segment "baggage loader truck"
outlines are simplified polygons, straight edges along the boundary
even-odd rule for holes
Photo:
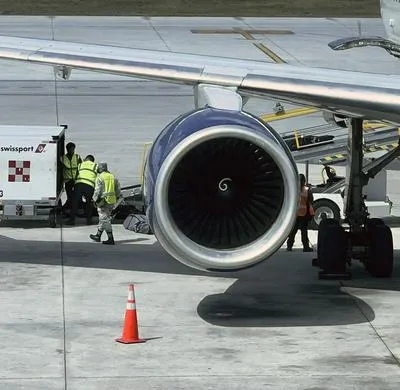
[[[313,195],[314,199],[313,206],[315,214],[310,223],[309,227],[313,230],[317,230],[322,218],[322,214],[325,213],[327,217],[340,221],[344,219],[344,192],[345,181],[344,177],[338,177],[338,181],[331,184],[326,183],[312,187]],[[391,216],[392,202],[389,198],[387,192],[387,170],[383,169],[373,178],[369,180],[368,184],[363,188],[363,193],[366,207],[371,218],[381,218]]]
[[[63,192],[63,169],[62,158],[64,154],[65,133],[67,126],[0,126],[0,220],[48,220],[51,227],[55,227],[57,223],[58,207],[61,203],[61,196]]]

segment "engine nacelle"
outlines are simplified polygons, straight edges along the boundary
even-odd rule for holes
[[[297,169],[288,148],[274,130],[249,113],[205,108],[185,114],[174,120],[162,131],[149,152],[145,172],[144,194],[148,218],[156,237],[166,251],[182,263],[197,269],[213,271],[226,271],[246,268],[264,260],[280,248],[293,226],[297,214],[299,189]]]

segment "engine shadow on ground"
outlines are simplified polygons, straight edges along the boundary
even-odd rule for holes
[[[212,325],[228,327],[284,327],[307,326],[324,326],[358,324],[372,321],[376,318],[373,309],[361,299],[347,293],[342,287],[353,287],[358,288],[400,291],[400,266],[395,267],[392,278],[379,279],[371,277],[360,263],[356,262],[351,267],[353,279],[348,281],[319,281],[316,272],[311,270],[309,257],[301,254],[296,256],[295,260],[291,259],[279,252],[267,264],[263,264],[239,278],[224,293],[210,295],[204,298],[198,306],[198,313],[201,318]],[[400,264],[400,251],[395,251],[395,263]]]

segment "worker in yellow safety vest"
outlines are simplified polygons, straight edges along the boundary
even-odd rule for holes
[[[77,176],[78,172],[78,165],[82,162],[81,157],[77,154],[75,152],[76,145],[70,141],[66,146],[67,153],[62,157],[63,171],[63,177],[64,183],[67,199],[63,206],[63,210],[68,210],[72,208],[75,180]]]
[[[93,197],[97,175],[97,170],[98,168],[93,155],[88,155],[82,163],[78,165],[78,173],[75,182],[75,188],[72,206],[72,211],[69,220],[65,223],[69,225],[74,225],[76,215],[83,198],[85,202],[85,212],[86,222],[88,225],[92,223],[93,207],[92,199]]]
[[[314,215],[314,211],[312,207],[313,197],[310,187],[306,186],[306,180],[305,175],[301,174],[299,175],[300,181],[300,194],[298,212],[296,222],[288,238],[287,243],[287,250],[291,252],[294,243],[296,234],[299,229],[301,230],[301,238],[304,252],[311,252],[314,250],[310,245],[308,237],[308,224]]]
[[[93,201],[95,202],[99,216],[98,230],[95,235],[91,234],[90,238],[99,243],[103,232],[106,231],[108,238],[103,244],[110,245],[115,244],[113,236],[111,214],[118,201],[121,196],[121,188],[119,182],[115,177],[115,176],[108,171],[107,163],[103,162],[98,164],[98,174],[95,185],[95,189],[93,197]]]

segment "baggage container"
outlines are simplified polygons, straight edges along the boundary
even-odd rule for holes
[[[51,227],[55,227],[57,223],[58,206],[61,205],[61,198],[63,191],[63,169],[62,158],[64,154],[65,133],[67,126],[0,126],[0,220],[48,220]]]

